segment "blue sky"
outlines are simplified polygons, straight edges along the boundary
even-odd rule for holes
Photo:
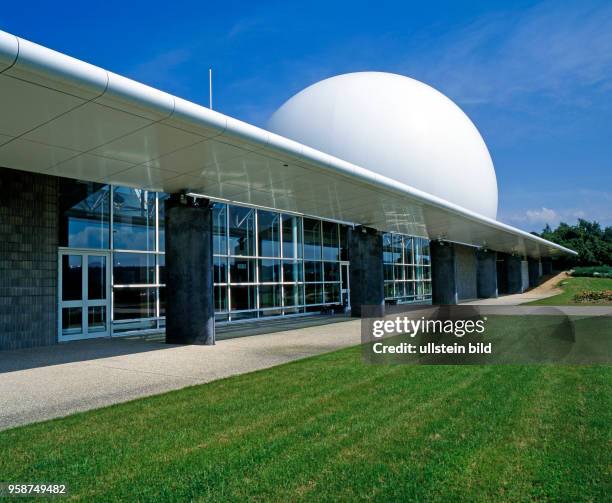
[[[612,1],[499,2],[481,1],[375,2],[200,2],[113,1],[99,2],[36,2],[24,0],[5,4],[0,12],[0,28],[198,103],[208,104],[208,67],[214,67],[215,109],[263,127],[269,115],[289,97],[318,80],[348,71],[375,70],[404,74],[430,84],[454,100],[473,119],[489,147],[496,169],[500,193],[499,219],[527,230],[540,230],[545,223],[575,222],[578,217],[598,220],[605,225],[612,225]]]

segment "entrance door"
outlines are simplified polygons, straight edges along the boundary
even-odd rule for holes
[[[59,251],[59,302],[58,325],[59,340],[63,341],[110,335],[110,281],[109,254],[102,252]]]
[[[349,269],[349,262],[341,262],[341,294],[342,304],[344,308],[345,312],[350,310],[350,292]]]

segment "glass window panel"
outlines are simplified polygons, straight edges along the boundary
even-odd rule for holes
[[[88,306],[88,332],[106,332],[106,306]]]
[[[227,205],[220,203],[214,203],[212,207],[213,229],[213,253],[220,255],[227,255]]]
[[[405,295],[405,283],[401,282],[395,282],[394,286],[395,290],[395,296],[399,298],[400,297],[404,297]]]
[[[223,312],[227,311],[228,307],[227,300],[227,286],[214,286],[214,292],[215,312]]]
[[[88,255],[88,299],[95,300],[106,299],[106,278],[107,274],[106,265],[106,257],[102,256]]]
[[[255,259],[250,259],[230,257],[229,260],[229,265],[230,279],[231,283],[253,283],[256,281],[255,274]]]
[[[430,263],[430,250],[429,241],[425,239],[423,241],[422,239],[421,252],[421,259],[423,264],[425,265],[429,265]]]
[[[301,217],[284,215],[282,217],[282,235],[283,257],[288,258],[302,258],[302,231],[301,227],[302,221]]]
[[[306,304],[322,304],[322,284],[305,284],[305,298]]]
[[[241,310],[248,310],[255,309],[256,305],[255,297],[256,293],[256,286],[232,286],[230,290],[231,294],[231,307],[232,311]]]
[[[424,283],[424,294],[430,296],[432,292],[432,286],[430,281],[428,281]]]
[[[338,224],[336,223],[324,221],[322,225],[323,227],[323,259],[328,260],[337,261],[339,258],[339,245]]]
[[[114,320],[120,320],[155,317],[156,309],[156,288],[115,288],[114,293],[113,312]]]
[[[78,334],[82,333],[82,318],[83,312],[81,307],[68,307],[66,308],[62,308],[62,331],[63,335]]]
[[[115,252],[113,255],[113,279],[114,285],[154,284],[155,284],[155,260],[156,256],[153,254]]]
[[[214,275],[214,283],[227,283],[227,257],[214,257],[213,261]]]
[[[162,252],[165,251],[165,201],[169,198],[169,194],[161,193],[157,193],[158,201],[158,227],[159,225],[158,233],[158,237],[159,241],[158,250]]]
[[[386,232],[383,236],[383,263],[393,263],[393,256],[392,239],[392,235]]]
[[[82,298],[82,257],[79,255],[62,255],[62,300],[66,301],[81,300]]]
[[[394,265],[390,263],[386,263],[383,265],[384,271],[384,280],[388,281],[393,280],[394,276]]]
[[[349,260],[348,237],[348,226],[344,225],[340,225],[340,260],[345,261]]]
[[[304,258],[312,260],[321,260],[321,221],[312,219],[305,218],[303,219],[304,235]]]
[[[162,255],[158,255],[159,273],[159,283],[161,284],[165,284],[166,282],[166,273],[165,260],[165,256],[163,253]]]
[[[259,298],[260,308],[281,307],[281,285],[261,285],[259,288]]]
[[[284,306],[294,306],[303,304],[303,285],[284,285]]]
[[[259,283],[274,282],[280,282],[281,279],[280,274],[280,261],[273,259],[260,259]]]
[[[323,262],[324,274],[324,281],[335,282],[340,280],[340,272],[339,263],[335,262]]]
[[[339,284],[335,284],[325,284],[324,288],[324,292],[325,296],[324,301],[326,303],[340,303],[340,291]]]
[[[306,282],[318,282],[322,281],[322,262],[304,261],[304,274]]]
[[[62,178],[60,182],[59,213],[59,245],[64,247],[81,248],[106,249],[110,248],[110,186],[91,182],[84,182]]]
[[[406,266],[405,267],[405,278],[406,280],[410,280],[414,279],[414,266],[410,265]]]
[[[280,257],[280,213],[258,210],[258,255],[264,257]]]
[[[405,266],[401,265],[395,265],[394,268],[394,273],[395,277],[393,278],[397,281],[398,280],[403,280],[404,278],[404,270]]]
[[[283,261],[283,282],[298,282],[303,281],[302,276],[302,262],[298,261]]]
[[[402,236],[397,234],[392,234],[392,256],[393,262],[397,264],[402,263]]]
[[[409,264],[413,264],[414,262],[413,249],[413,238],[411,237],[405,236],[404,239],[404,263]]]
[[[416,280],[422,280],[423,278],[423,270],[422,266],[415,266]]]
[[[405,295],[408,297],[413,297],[415,294],[415,283],[413,282],[407,282],[405,286]]]
[[[423,279],[428,280],[432,279],[431,278],[431,271],[430,267],[423,267]]]
[[[255,233],[254,229],[255,223],[255,209],[236,206],[229,206],[229,240],[230,254],[234,255],[251,256],[255,255],[255,243],[254,239]]]
[[[155,251],[155,204],[156,194],[147,190],[124,187],[114,187],[113,196],[113,243],[114,249],[121,249],[151,251]]]

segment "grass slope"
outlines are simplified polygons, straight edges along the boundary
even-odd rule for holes
[[[43,423],[0,432],[0,481],[68,483],[72,496],[81,501],[159,501],[200,500],[223,501],[266,500],[287,501],[336,500],[523,501],[527,500],[602,501],[610,495],[610,426],[612,419],[612,368],[603,366],[447,366],[365,365],[361,360],[359,347],[344,350],[245,375]]]
[[[574,302],[574,295],[584,290],[595,290],[599,291],[606,290],[612,290],[612,279],[608,278],[576,277],[570,277],[560,282],[559,286],[563,291],[563,293],[543,299],[526,303],[526,305],[547,305],[551,306],[570,305],[586,305],[588,304]]]

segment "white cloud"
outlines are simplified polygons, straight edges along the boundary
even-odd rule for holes
[[[526,220],[530,223],[540,223],[547,224],[557,223],[559,220],[559,216],[556,211],[545,207],[540,208],[542,209],[536,210],[527,210],[525,213]]]

